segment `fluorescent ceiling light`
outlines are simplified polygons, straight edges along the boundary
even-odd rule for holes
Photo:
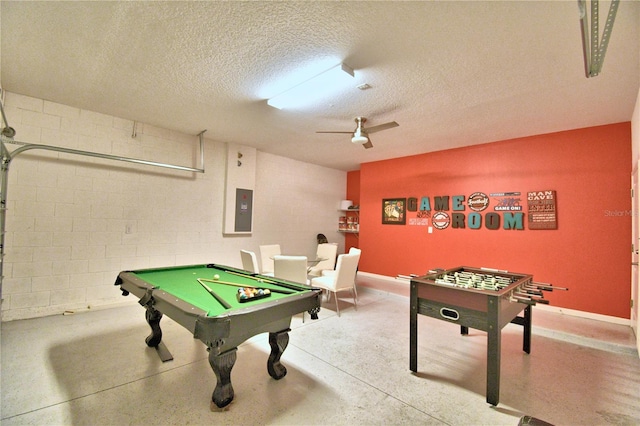
[[[321,97],[333,92],[340,90],[353,81],[354,71],[344,64],[340,64],[311,78],[296,86],[268,99],[267,104],[271,106],[279,109],[296,107],[316,101]]]

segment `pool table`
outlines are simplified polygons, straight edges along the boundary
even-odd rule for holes
[[[234,396],[230,375],[237,357],[237,347],[249,337],[268,331],[271,350],[267,363],[268,374],[275,379],[280,379],[286,375],[286,369],[279,361],[288,344],[291,319],[293,315],[307,311],[316,319],[319,311],[321,290],[302,284],[252,273],[244,270],[216,264],[204,264],[126,271],[120,272],[114,285],[120,286],[124,296],[130,293],[139,298],[139,303],[146,308],[146,319],[152,331],[146,339],[146,344],[157,349],[162,360],[169,360],[173,358],[161,341],[162,333],[159,322],[164,314],[183,326],[206,345],[209,352],[209,362],[218,380],[211,399],[217,407],[222,408],[230,404]],[[242,300],[238,295],[239,288],[245,286],[271,290],[269,295]]]

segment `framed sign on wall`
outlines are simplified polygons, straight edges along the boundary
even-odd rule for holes
[[[390,199],[382,199],[382,224],[395,224],[404,225],[406,222],[406,198],[394,198]]]
[[[557,219],[557,196],[555,190],[545,190],[543,191],[535,191],[527,193],[528,212],[528,228],[531,230],[554,230],[558,228]]]

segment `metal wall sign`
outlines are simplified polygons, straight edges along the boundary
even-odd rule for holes
[[[544,191],[535,191],[527,193],[528,216],[528,229],[557,229],[557,220],[556,191],[552,190],[546,190]]]
[[[551,190],[524,192],[516,191],[484,193],[478,190],[467,195],[462,194],[414,197],[406,197],[406,211],[401,222],[397,220],[391,222],[384,214],[382,223],[407,224],[411,226],[427,226],[430,233],[433,228],[437,230],[454,229],[521,230],[527,229],[557,229],[556,190]],[[399,199],[382,199],[383,209],[391,209],[392,202]],[[526,194],[527,212],[523,211],[525,206],[524,194]]]

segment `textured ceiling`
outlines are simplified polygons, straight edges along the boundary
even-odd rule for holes
[[[601,75],[585,78],[577,1],[569,1],[287,2],[44,2],[0,1],[1,33],[1,84],[5,90],[147,123],[195,135],[207,128],[205,138],[253,146],[258,150],[343,170],[357,170],[361,163],[519,137],[631,120],[640,80],[640,2],[621,1]],[[265,98],[274,94],[275,83],[295,84],[292,74],[321,62],[325,69],[343,61],[357,72],[353,87],[299,110],[278,110],[267,106]],[[366,116],[370,126],[394,120],[401,126],[371,135],[373,150],[351,144],[349,135],[314,133],[318,130],[353,130],[355,116]],[[609,3],[600,2],[602,29]],[[354,86],[366,82],[372,87],[364,92]]]

